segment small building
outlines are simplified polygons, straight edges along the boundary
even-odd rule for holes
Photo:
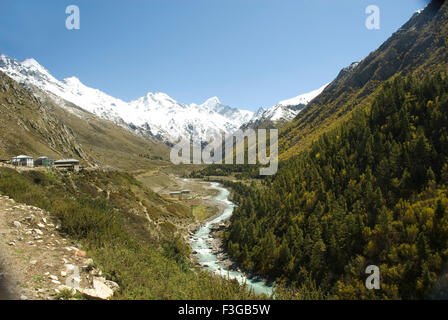
[[[13,158],[12,157],[11,163],[16,166],[30,167],[34,167],[34,158],[26,155],[20,155]]]
[[[49,158],[45,156],[41,156],[36,160],[34,162],[34,166],[37,167],[43,167],[50,168],[53,166],[54,160],[50,159]]]
[[[173,197],[178,196],[179,200],[182,200],[183,199],[183,195],[185,194],[189,194],[190,192],[190,190],[180,190],[182,191],[178,191],[170,192],[170,196]]]
[[[63,170],[69,170],[74,171],[76,172],[80,170],[80,164],[79,160],[73,159],[64,159],[60,160],[54,161],[53,165],[56,169]]]

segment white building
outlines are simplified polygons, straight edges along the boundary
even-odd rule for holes
[[[11,161],[13,165],[19,166],[34,167],[34,161],[33,157],[28,156],[24,155],[20,155],[15,157]]]

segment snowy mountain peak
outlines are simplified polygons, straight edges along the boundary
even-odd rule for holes
[[[221,104],[221,103],[218,97],[214,96],[216,97],[212,97],[206,100],[202,105],[208,108],[213,110],[216,106]]]
[[[302,108],[323,91],[326,85],[318,89],[291,99],[281,101],[276,105],[268,109],[261,108],[254,114],[253,112],[230,107],[221,103],[220,99],[215,96],[208,99],[203,104],[181,104],[167,94],[160,92],[153,93],[149,92],[144,96],[130,102],[126,102],[108,95],[100,90],[91,88],[85,85],[76,77],[70,77],[60,81],[55,78],[42,66],[34,59],[27,59],[21,62],[0,54],[0,69],[18,82],[33,85],[44,91],[51,93],[51,97],[63,106],[67,105],[63,101],[68,101],[100,117],[114,122],[128,129],[144,135],[154,136],[164,141],[175,142],[180,137],[189,137],[192,133],[199,136],[206,141],[212,134],[220,132],[232,133],[244,125],[266,120],[275,121],[291,121]]]
[[[55,78],[33,58],[20,62],[5,55],[0,55],[0,69],[18,82],[33,85],[42,90],[51,93],[50,96],[63,106],[66,106],[68,110],[73,110],[62,101],[64,100],[70,102],[85,110],[95,114],[100,117],[114,122],[128,129],[144,135],[154,136],[164,141],[175,142],[180,137],[188,137],[192,134],[198,135],[205,140],[213,133],[222,132],[230,133],[235,131],[244,123],[252,118],[253,112],[241,110],[222,105],[217,97],[210,98],[203,105],[191,104],[181,104],[166,94],[159,92],[155,93],[149,92],[144,96],[133,101],[126,102],[108,95],[100,90],[88,87],[75,77],[70,77],[60,81]]]
[[[305,105],[307,104],[320,94],[321,94],[323,90],[327,87],[329,83],[326,84],[320,88],[312,91],[287,100],[280,101],[277,105],[289,107],[287,106],[297,106],[302,104]]]
[[[62,81],[65,83],[69,85],[80,86],[84,86],[80,80],[76,77],[73,76],[71,77],[66,78]]]
[[[21,63],[23,66],[32,68],[33,67],[37,69],[43,70],[47,71],[33,58],[30,58],[26,59]]]
[[[266,121],[290,121],[311,101],[321,93],[329,85],[327,84],[320,88],[312,91],[308,93],[302,94],[296,97],[278,102],[275,106],[267,109],[261,108],[256,112],[250,122],[251,123],[258,123]]]

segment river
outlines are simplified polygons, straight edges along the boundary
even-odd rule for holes
[[[197,252],[196,256],[200,265],[205,270],[212,272],[221,276],[236,279],[242,284],[247,284],[248,288],[258,294],[265,294],[269,296],[273,293],[273,287],[268,285],[266,282],[248,278],[245,274],[234,270],[230,270],[224,267],[220,262],[217,256],[214,254],[209,242],[213,239],[211,235],[211,230],[214,224],[218,224],[230,218],[236,205],[229,200],[230,193],[228,189],[224,188],[218,183],[211,183],[211,188],[218,190],[219,194],[212,199],[224,203],[225,207],[223,213],[219,216],[203,225],[199,229],[191,239],[191,246],[193,250]]]

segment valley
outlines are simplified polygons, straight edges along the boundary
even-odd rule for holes
[[[60,230],[48,235],[51,244],[39,243],[40,239],[48,239],[42,235],[37,241],[37,248],[24,236],[17,240],[15,223],[11,220],[4,220],[5,231],[2,235],[2,244],[10,248],[2,249],[2,258],[5,253],[16,256],[17,264],[24,267],[16,268],[18,291],[27,299],[85,298],[84,291],[80,291],[81,295],[72,294],[63,287],[67,276],[60,276],[66,263],[85,268],[81,262],[66,260],[77,251],[71,253],[64,247],[82,246],[83,256],[91,257],[92,269],[110,281],[114,281],[121,289],[113,298],[126,299],[131,297],[150,298],[186,298],[192,296],[199,298],[235,297],[246,298],[256,297],[240,284],[211,274],[196,267],[187,243],[201,224],[222,212],[223,205],[213,199],[218,193],[209,187],[209,183],[173,177],[164,197],[158,195],[127,174],[114,171],[95,171],[81,172],[77,175],[35,170],[18,171],[2,166],[2,177],[0,181],[0,192],[9,196],[0,199],[6,205],[10,197],[25,202],[23,217],[19,217],[19,211],[11,207],[11,218],[20,221],[27,218],[27,206],[31,205],[46,213],[46,221],[57,219]],[[169,197],[169,190],[175,190],[179,187],[189,188],[191,192],[187,199]],[[57,263],[48,258],[42,261],[34,257],[39,250],[46,255],[54,256]],[[92,276],[82,281],[82,289],[92,286]],[[41,285],[26,282],[31,278],[41,279]],[[62,269],[56,272],[50,268],[60,264]],[[33,276],[29,273],[22,273],[22,270],[33,270]],[[142,274],[147,274],[143,283],[139,280]],[[56,234],[63,234],[66,240],[59,239]],[[117,254],[122,258],[116,259]],[[12,241],[16,244],[8,245]]]
[[[33,58],[22,60],[0,54],[0,298],[30,300],[270,300],[414,300],[448,299],[448,3],[432,0],[424,9],[413,13],[409,20],[380,46],[363,59],[342,69],[334,80],[320,88],[254,111],[227,106],[214,96],[199,104],[178,102],[167,94],[149,92],[139,98],[125,101],[83,84],[76,76],[59,80]],[[210,146],[209,139],[216,134],[231,136],[222,153],[226,164],[192,164],[190,155],[178,163],[172,157],[180,139],[200,138],[199,152]],[[267,152],[251,133],[272,129],[268,138],[270,158],[276,169],[271,176],[261,174]],[[366,270],[373,266],[380,272],[381,287],[366,286]],[[77,164],[69,167],[57,166],[57,159]],[[247,138],[232,138],[245,130]]]

